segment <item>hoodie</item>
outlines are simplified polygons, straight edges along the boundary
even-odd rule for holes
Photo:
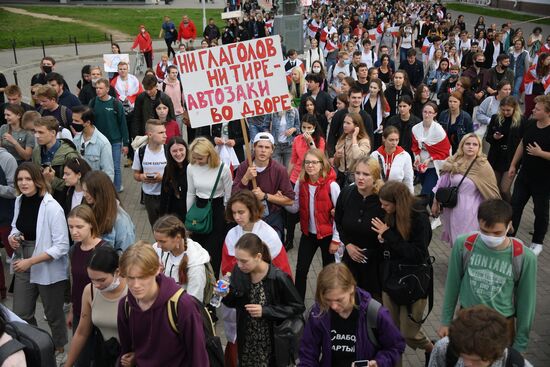
[[[356,339],[356,360],[376,360],[378,367],[391,367],[396,365],[405,349],[405,342],[399,330],[392,320],[388,310],[382,306],[378,313],[377,328],[377,337],[380,347],[377,351],[374,345],[369,339],[366,322],[367,317],[366,312],[368,303],[372,300],[370,293],[356,287],[356,302],[359,306],[359,315]],[[332,363],[331,328],[331,311],[320,314],[320,306],[316,303],[312,308],[305,326],[300,345],[299,360],[299,366],[311,366],[330,367]]]
[[[177,323],[178,335],[170,327],[167,311],[167,303],[171,296],[178,291],[179,287],[174,280],[160,273],[155,279],[160,289],[157,298],[151,307],[147,311],[142,311],[133,295],[129,291],[127,297],[121,299],[119,303],[117,321],[121,350],[121,356],[130,352],[135,352],[135,365],[142,367],[155,367],[159,366],[168,367],[172,366],[177,367],[191,366],[196,367],[209,367],[209,359],[206,351],[202,317],[197,303],[187,293],[182,293],[179,299]],[[127,313],[124,306],[128,301],[129,310]]]
[[[176,116],[180,115],[184,112],[183,101],[183,92],[181,83],[178,78],[173,83],[167,76],[162,83],[162,91],[169,96],[173,104],[174,108],[174,112]]]
[[[153,246],[164,268],[163,274],[179,283],[179,267],[184,254],[188,255],[187,272],[188,280],[186,284],[180,284],[188,293],[203,302],[204,290],[206,286],[206,277],[205,264],[210,261],[210,254],[198,243],[189,238],[186,240],[187,250],[178,256],[174,256],[171,252],[163,251],[156,242]]]

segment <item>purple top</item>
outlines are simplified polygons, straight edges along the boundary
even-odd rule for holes
[[[95,249],[103,245],[106,242],[102,240],[92,249],[87,251],[83,251],[80,246],[80,242],[74,244],[73,247],[71,259],[71,275],[72,279],[71,292],[71,300],[73,307],[73,320],[77,320],[80,318],[82,297],[85,286],[91,282],[88,276],[87,267],[91,257]]]
[[[446,242],[452,247],[457,237],[462,234],[478,231],[479,227],[477,216],[479,205],[484,201],[483,197],[471,179],[466,177],[459,188],[457,204],[454,208],[442,208],[441,216],[442,230],[442,234],[441,239]],[[435,193],[439,187],[457,186],[464,175],[458,174],[452,174],[446,173],[441,175],[438,182],[432,191]]]
[[[379,367],[392,367],[396,365],[405,349],[405,341],[400,332],[393,322],[388,310],[382,306],[378,314],[377,329],[377,338],[381,347],[378,351],[368,338],[366,308],[371,299],[370,294],[360,288],[356,288],[356,298],[359,302],[359,315],[356,339],[356,360],[376,360]],[[308,366],[330,367],[332,360],[330,311],[320,315],[320,306],[316,303],[312,308],[301,340],[299,356],[300,361],[299,367]]]

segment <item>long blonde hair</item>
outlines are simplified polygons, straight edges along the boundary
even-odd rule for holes
[[[500,101],[499,109],[497,113],[497,120],[499,125],[501,126],[505,119],[505,118],[500,108],[507,106],[508,107],[512,107],[514,110],[512,118],[511,128],[517,128],[521,125],[522,117],[522,113],[518,102],[515,97],[511,96],[507,96]]]
[[[298,85],[299,91],[296,90],[296,84],[292,78],[291,79],[290,88],[289,86],[289,91],[293,98],[300,98],[296,96],[298,91],[299,92],[298,96],[302,96],[304,92],[305,88],[306,82],[303,71],[300,67],[296,67],[292,69],[292,72],[297,71],[299,76],[299,81]]]
[[[193,152],[202,156],[208,156],[208,164],[210,168],[218,168],[221,162],[219,155],[215,149],[213,145],[207,138],[203,137],[197,137],[191,144],[189,148],[189,152],[188,157],[190,164],[195,164],[195,160],[193,157]]]
[[[482,150],[482,142],[478,135],[474,133],[468,133],[462,138],[460,142],[457,150],[455,154],[448,158],[443,165],[441,169],[442,172],[448,172],[452,174],[463,173],[466,171],[470,163],[463,159],[464,157],[464,152],[463,148],[466,141],[470,138],[475,138],[479,145],[479,149],[477,153],[477,157],[476,164],[481,164],[486,162],[486,157]]]

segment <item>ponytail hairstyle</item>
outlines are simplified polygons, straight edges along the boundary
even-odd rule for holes
[[[254,256],[259,253],[262,255],[262,260],[268,263],[271,263],[271,257],[270,252],[268,247],[256,234],[252,233],[246,233],[239,239],[235,246],[236,250],[237,249],[243,250]]]
[[[415,200],[408,187],[403,183],[395,181],[389,181],[379,190],[379,199],[390,202],[395,205],[395,212],[391,214],[386,214],[385,221],[389,227],[397,229],[403,239],[407,240],[410,238],[411,230],[411,215],[415,201]]]
[[[187,271],[187,267],[189,260],[187,253],[187,246],[186,229],[183,222],[180,219],[173,215],[165,215],[156,221],[153,226],[153,233],[157,232],[167,236],[171,238],[174,238],[180,235],[183,241],[183,247],[184,253],[181,260],[179,265],[178,276],[178,283],[181,285],[186,284],[188,280]]]
[[[522,115],[520,107],[515,97],[511,96],[508,96],[503,98],[500,102],[500,107],[497,113],[497,120],[499,125],[502,126],[503,122],[504,122],[505,118],[500,108],[505,107],[513,107],[514,111],[511,117],[512,121],[511,122],[511,128],[517,128],[520,126],[522,119]]]

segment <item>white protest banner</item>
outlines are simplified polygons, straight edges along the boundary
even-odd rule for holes
[[[243,16],[243,15],[242,11],[238,10],[235,11],[223,12],[221,14],[222,21],[223,20],[235,18],[242,18]]]
[[[193,128],[234,120],[288,110],[291,106],[291,100],[288,90],[279,35],[242,42],[234,43],[212,48],[202,49],[176,54],[176,61],[179,71],[184,93],[184,98],[188,111],[191,124]]]
[[[123,61],[129,64],[129,54],[104,54],[103,57],[104,67],[104,71],[107,72],[117,72],[118,70],[117,68],[119,63]]]

